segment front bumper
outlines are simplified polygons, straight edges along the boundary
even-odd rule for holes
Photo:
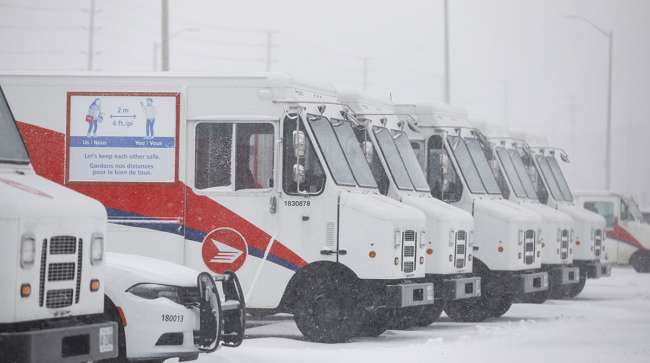
[[[516,274],[513,276],[514,288],[514,293],[515,297],[520,297],[527,294],[534,293],[547,290],[549,280],[547,272],[533,272],[531,273],[526,273]]]
[[[118,344],[117,325],[114,321],[91,324],[20,332],[0,333],[0,357],[3,362],[43,362],[47,361],[66,362],[72,362],[91,361],[116,357],[118,353]]]
[[[571,284],[578,283],[580,278],[580,268],[573,266],[552,266],[548,268],[549,279],[550,283],[554,286],[565,285]]]
[[[429,282],[427,283],[414,283],[392,284],[386,286],[386,307],[391,308],[402,308],[416,306],[426,305],[434,303],[434,284]]]
[[[464,278],[458,278],[444,279],[441,285],[442,292],[439,296],[446,301],[465,299],[477,297],[481,296],[481,277],[466,277]]]

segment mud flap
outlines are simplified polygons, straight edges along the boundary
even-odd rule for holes
[[[210,274],[203,272],[197,276],[197,283],[200,294],[200,327],[197,335],[195,335],[195,343],[201,352],[212,352],[216,350],[220,343],[222,327],[222,314],[221,301],[218,295],[218,291],[214,280]]]
[[[238,278],[234,272],[227,271],[224,275],[215,276],[215,280],[221,282],[224,296],[224,301],[221,306],[223,323],[221,338],[224,346],[229,347],[237,347],[242,343],[245,333],[245,319],[246,315],[245,310],[246,309],[244,295]]]

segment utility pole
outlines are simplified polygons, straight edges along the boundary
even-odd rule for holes
[[[170,67],[169,60],[169,0],[161,0],[161,43],[162,71],[169,71]]]
[[[612,79],[613,57],[613,31],[608,31],[609,46],[608,89],[607,95],[608,99],[607,112],[606,135],[606,147],[605,184],[605,188],[609,191],[611,187],[611,174],[612,142],[611,138],[612,128]]]
[[[268,30],[266,33],[266,72],[271,72],[272,56],[272,50],[273,44],[272,46],[273,36],[273,31]]]
[[[368,82],[368,64],[369,58],[367,57],[363,57],[362,60],[362,65],[363,79],[362,77],[363,85],[363,91],[365,91],[367,90]]]
[[[503,119],[504,127],[509,130],[511,126],[510,124],[509,113],[509,107],[510,109],[509,102],[510,102],[509,97],[509,85],[507,80],[503,80],[502,82],[503,86]]]
[[[444,0],[444,78],[443,83],[444,81],[443,99],[445,103],[451,103],[450,84],[450,56],[449,33],[449,5],[448,0]]]
[[[88,38],[87,63],[87,70],[92,72],[93,68],[94,44],[95,22],[95,0],[90,0],[89,15]]]

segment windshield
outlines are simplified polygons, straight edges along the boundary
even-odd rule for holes
[[[348,164],[330,123],[326,117],[308,114],[307,118],[315,136],[316,140],[335,181],[337,184],[353,186],[356,185],[355,181],[352,175]]]
[[[429,192],[430,190],[429,186],[408,138],[406,134],[400,131],[393,139],[396,145],[403,162],[404,163],[411,180],[416,190],[424,192]]]
[[[455,158],[459,166],[461,173],[464,177],[471,193],[476,194],[485,194],[486,190],[480,178],[478,171],[475,166],[467,146],[459,136],[449,136],[448,138],[450,147]]]
[[[4,162],[24,164],[29,164],[29,158],[23,142],[16,126],[15,120],[12,114],[3,92],[0,89],[0,95],[3,99],[0,99],[0,162]]]
[[[487,192],[490,194],[502,194],[497,182],[493,171],[489,164],[489,163],[478,139],[474,138],[465,138],[465,142],[466,142],[472,158]]]
[[[563,200],[559,187],[552,172],[549,164],[545,157],[541,155],[537,155],[536,159],[540,168],[541,173],[554,199],[559,201]]]
[[[373,127],[373,131],[377,140],[380,149],[388,166],[388,168],[398,189],[403,190],[413,190],[413,186],[410,181],[408,173],[395,144],[393,141],[393,137],[388,129],[381,127]]]
[[[521,178],[517,172],[513,163],[511,159],[510,155],[506,149],[502,147],[497,147],[496,150],[497,155],[502,163],[505,174],[515,194],[519,198],[527,198],[526,190],[524,188]]]
[[[555,177],[561,193],[565,201],[572,202],[573,198],[571,191],[558,163],[554,156],[547,156],[546,159],[547,159],[552,172]]]
[[[332,126],[351,168],[353,175],[360,186],[376,188],[377,184],[369,167],[368,163],[356,138],[350,121],[334,119]]]
[[[529,199],[538,200],[537,192],[534,186],[533,181],[525,166],[520,153],[515,149],[508,150],[510,155],[511,159],[524,188]]]

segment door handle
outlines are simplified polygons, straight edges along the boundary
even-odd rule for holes
[[[270,197],[269,202],[269,210],[270,214],[275,214],[277,211],[277,197],[274,195]]]
[[[330,249],[324,249],[320,251],[321,256],[322,255],[333,255],[338,253],[340,255],[347,255],[347,250],[343,249],[339,249],[338,251]]]

